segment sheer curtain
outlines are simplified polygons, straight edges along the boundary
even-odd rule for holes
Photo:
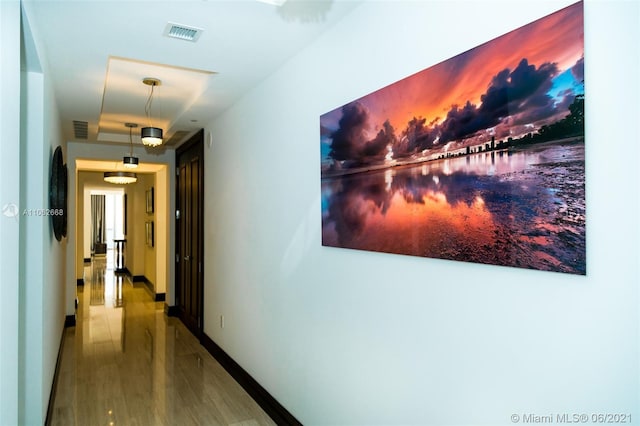
[[[98,249],[98,254],[104,254],[103,247],[105,232],[105,195],[91,195],[91,227],[92,231],[91,246],[91,250],[92,254],[96,254],[96,244],[99,244]]]

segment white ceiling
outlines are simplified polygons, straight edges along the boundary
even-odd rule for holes
[[[34,64],[33,55],[27,54],[27,69],[42,68],[52,80],[65,138],[69,140],[85,140],[74,137],[73,120],[88,122],[88,142],[129,143],[129,131],[123,124],[129,121],[146,127],[145,107],[150,88],[142,83],[144,77],[158,77],[163,83],[155,88],[151,113],[152,125],[164,127],[165,140],[175,144],[180,135],[187,135],[201,128],[224,110],[356,6],[361,0],[289,0],[281,7],[252,0],[174,0],[168,1],[24,0],[24,9],[40,58],[47,63]],[[162,35],[168,22],[204,29],[198,41],[192,42],[169,38]]]

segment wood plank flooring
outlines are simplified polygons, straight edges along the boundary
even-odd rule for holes
[[[275,424],[255,402],[201,345],[178,319],[163,315],[163,302],[154,302],[142,285],[133,285],[127,278],[115,275],[104,260],[97,260],[85,268],[85,286],[78,288],[77,326],[66,329],[51,424],[56,425],[210,425],[256,426]],[[104,291],[104,304],[99,304],[94,290]],[[96,289],[91,288],[95,279]]]

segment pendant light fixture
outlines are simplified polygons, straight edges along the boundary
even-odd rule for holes
[[[161,128],[153,127],[151,123],[151,109],[154,91],[154,87],[161,85],[161,80],[154,78],[144,78],[143,83],[151,87],[149,97],[145,106],[145,111],[149,123],[149,127],[143,127],[141,130],[141,136],[142,142],[145,146],[156,147],[162,144],[163,132]]]
[[[104,181],[109,183],[116,184],[128,184],[137,182],[137,177],[135,173],[132,172],[117,171],[113,172],[104,172]]]
[[[139,163],[139,159],[133,155],[133,150],[132,129],[139,126],[135,123],[125,123],[125,126],[129,128],[130,146],[130,151],[129,156],[125,156],[123,159],[123,163],[125,168],[137,168]]]

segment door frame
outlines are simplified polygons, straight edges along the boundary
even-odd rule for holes
[[[175,149],[175,195],[176,193],[175,208],[177,212],[180,208],[179,189],[179,181],[180,159],[181,155],[195,147],[201,160],[201,172],[199,178],[199,207],[198,216],[203,230],[204,228],[204,129],[200,129],[184,143]],[[197,330],[192,330],[198,339],[201,339],[204,333],[204,275],[205,271],[204,252],[204,234],[199,235],[200,268],[197,289],[199,294],[198,307],[200,313],[197,326]],[[175,264],[174,285],[176,314],[183,322],[181,310],[179,301],[181,296],[181,273],[182,263],[180,258],[183,253],[179,253],[180,245],[180,225],[174,212],[175,236]]]

